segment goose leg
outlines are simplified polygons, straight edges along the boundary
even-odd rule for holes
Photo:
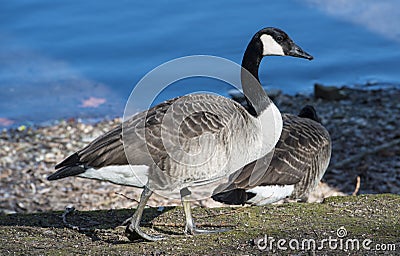
[[[129,240],[134,241],[134,240],[142,238],[149,241],[156,241],[160,240],[164,238],[163,236],[155,236],[149,235],[143,232],[140,228],[140,223],[144,209],[146,205],[148,200],[152,194],[153,192],[145,186],[145,187],[141,195],[140,201],[136,211],[130,220],[130,224],[126,227],[125,233]]]
[[[185,233],[190,235],[203,234],[209,234],[228,231],[230,229],[222,229],[208,230],[196,228],[192,215],[191,211],[190,198],[191,192],[186,188],[185,188],[180,191],[182,203],[186,219],[185,232]]]

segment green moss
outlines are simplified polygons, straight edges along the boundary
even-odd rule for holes
[[[398,253],[400,249],[400,224],[398,219],[400,206],[400,195],[369,195],[342,197],[332,197],[327,199],[321,204],[296,203],[258,207],[224,208],[207,209],[201,208],[194,209],[193,213],[199,225],[208,226],[229,226],[231,231],[213,235],[187,236],[183,235],[184,215],[181,207],[168,207],[161,213],[154,209],[147,209],[143,220],[146,232],[164,233],[169,239],[157,242],[129,242],[124,235],[124,228],[119,225],[134,212],[127,209],[103,211],[76,212],[68,217],[68,222],[90,230],[83,232],[64,228],[61,217],[62,212],[56,212],[25,214],[0,215],[0,254],[4,255],[16,253],[30,255],[34,254],[55,255],[89,254],[106,255],[163,254],[213,254],[220,252],[228,255],[247,254],[264,254],[267,252],[259,250],[255,244],[256,239],[267,236],[277,239],[310,239],[321,240],[330,236],[337,239],[337,229],[344,227],[348,233],[345,238],[354,239],[370,239],[375,243],[396,243]],[[335,255],[338,251],[330,251],[328,247],[318,253]]]

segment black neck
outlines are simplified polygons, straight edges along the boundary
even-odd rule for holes
[[[260,41],[255,36],[248,45],[243,58],[242,63],[242,67],[241,78],[243,91],[247,102],[249,107],[249,113],[255,116],[259,116],[270,104],[270,100],[267,95],[263,88],[261,87],[258,75],[259,67],[262,57],[262,53],[263,49]]]

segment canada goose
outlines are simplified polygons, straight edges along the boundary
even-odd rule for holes
[[[274,55],[299,57],[311,60],[313,57],[305,52],[291,40],[285,32],[276,28],[264,28],[256,33],[249,43],[243,57],[241,77],[242,85],[250,110],[248,111],[239,104],[230,99],[209,94],[188,95],[166,101],[134,116],[117,127],[94,140],[89,145],[73,154],[54,167],[58,170],[47,179],[54,180],[70,176],[76,176],[109,181],[118,184],[143,188],[139,204],[126,229],[126,233],[129,239],[141,238],[154,241],[164,237],[145,234],[139,226],[144,208],[153,191],[164,191],[179,190],[186,218],[185,234],[193,234],[219,232],[216,230],[204,230],[196,228],[191,213],[190,202],[191,188],[225,178],[230,175],[232,170],[237,170],[271,151],[279,139],[282,128],[282,120],[280,112],[270,100],[259,83],[258,74],[259,65],[263,56]],[[193,165],[181,156],[191,154],[196,156],[192,160],[202,159],[199,163]],[[175,150],[170,151],[166,150],[167,146],[180,152],[176,157]],[[177,144],[183,148],[181,152]],[[215,152],[211,156],[209,151]],[[199,151],[199,143],[202,147]]]
[[[275,148],[271,162],[267,165],[260,164],[257,168],[264,168],[264,176],[260,177],[256,183],[249,185],[249,176],[254,170],[256,162],[252,162],[244,167],[239,176],[225,191],[212,196],[214,200],[228,204],[246,204],[263,205],[275,202],[288,197],[292,199],[304,201],[307,200],[309,193],[316,187],[326,170],[330,161],[331,151],[331,140],[328,132],[321,124],[314,107],[307,105],[300,112],[298,116],[287,114],[282,114],[283,122],[283,128],[281,136]],[[265,158],[272,157],[267,155]]]

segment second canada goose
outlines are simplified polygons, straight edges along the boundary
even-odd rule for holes
[[[50,180],[55,180],[70,176],[76,176],[108,181],[118,184],[143,188],[139,204],[126,229],[127,238],[134,239],[139,237],[152,241],[162,239],[162,237],[149,235],[143,232],[139,225],[146,203],[154,191],[166,191],[179,190],[186,218],[185,233],[189,234],[210,233],[216,231],[197,229],[191,214],[190,202],[191,188],[211,183],[229,176],[234,171],[263,156],[272,150],[279,138],[282,128],[282,120],[280,112],[270,100],[259,83],[258,74],[259,65],[263,57],[269,55],[292,56],[311,60],[312,56],[305,52],[291,40],[285,32],[276,28],[264,28],[256,33],[250,41],[243,56],[241,77],[243,90],[249,105],[249,111],[231,99],[210,94],[198,94],[184,96],[166,101],[134,116],[121,125],[92,141],[89,145],[73,154],[54,167],[58,170],[47,178]]]
[[[317,186],[328,166],[331,154],[331,140],[328,132],[321,124],[314,107],[307,105],[300,112],[298,116],[287,114],[282,114],[283,122],[283,128],[282,133],[273,153],[272,160],[270,155],[264,156],[268,164],[263,165],[264,159],[260,159],[259,165],[256,167],[256,162],[253,162],[244,167],[237,179],[225,191],[212,196],[213,200],[228,204],[246,204],[263,205],[275,202],[288,197],[288,198],[303,201],[307,200],[309,194]],[[254,168],[258,168],[263,169],[264,175],[251,185],[249,181],[251,174],[255,172]],[[267,161],[271,158],[271,162]],[[259,173],[263,171],[255,171]]]

